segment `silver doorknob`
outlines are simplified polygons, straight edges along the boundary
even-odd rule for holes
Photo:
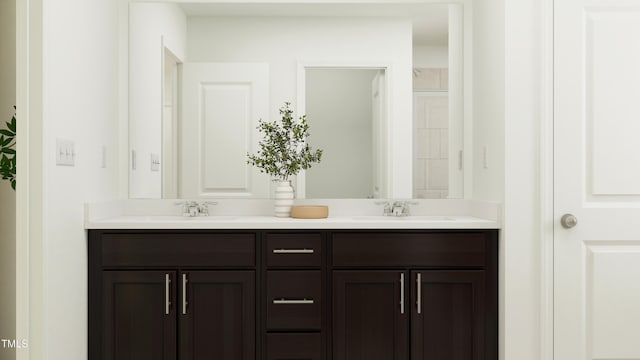
[[[570,229],[576,226],[578,222],[577,218],[572,214],[566,214],[561,217],[561,221],[560,221],[562,226],[567,229]]]

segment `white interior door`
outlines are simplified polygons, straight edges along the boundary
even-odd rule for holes
[[[212,197],[242,197],[265,198],[269,196],[269,178],[247,163],[247,153],[256,153],[259,133],[256,128],[259,119],[268,120],[269,87],[268,64],[222,63],[184,63],[183,68],[182,111],[180,170],[180,197],[185,198]]]
[[[554,358],[559,360],[586,359],[640,359],[640,70],[640,1],[622,1],[556,0],[554,7],[554,92],[555,152],[554,293]],[[568,229],[561,225],[560,218],[565,214],[574,214],[578,221],[575,227]]]

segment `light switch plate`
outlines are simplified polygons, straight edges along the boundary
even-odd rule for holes
[[[160,168],[160,161],[159,156],[158,154],[154,154],[152,153],[150,157],[151,159],[151,171],[157,172]]]
[[[61,166],[75,166],[75,160],[76,156],[75,149],[75,145],[73,141],[66,139],[56,138],[56,165]]]

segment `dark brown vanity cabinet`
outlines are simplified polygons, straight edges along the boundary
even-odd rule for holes
[[[497,360],[497,233],[493,231],[459,231],[379,232],[348,232],[332,234],[333,290],[332,360],[368,359],[373,360],[425,360],[430,359],[481,360]]]
[[[116,231],[89,231],[89,358],[107,360],[130,359],[195,359],[256,360],[256,233],[229,233]]]
[[[497,360],[497,230],[267,230],[89,230],[89,360],[143,359],[294,360]]]

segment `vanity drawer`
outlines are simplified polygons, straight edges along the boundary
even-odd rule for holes
[[[321,329],[322,290],[321,271],[294,271],[267,271],[267,329],[272,330],[317,330]]]
[[[333,266],[391,266],[478,267],[485,267],[485,257],[487,241],[487,235],[483,232],[458,232],[454,231],[432,232],[381,232],[334,232],[332,238],[332,254]]]
[[[290,333],[286,334],[268,334],[266,337],[267,348],[266,355],[266,360],[320,360],[322,351],[321,336],[319,333]]]
[[[275,233],[271,233],[266,235],[267,266],[272,267],[297,266],[301,266],[320,267],[322,255],[322,238],[320,233],[289,233],[283,234]]]
[[[256,237],[254,233],[178,233],[104,233],[101,238],[101,254],[102,266],[222,266],[253,267],[256,263]]]

